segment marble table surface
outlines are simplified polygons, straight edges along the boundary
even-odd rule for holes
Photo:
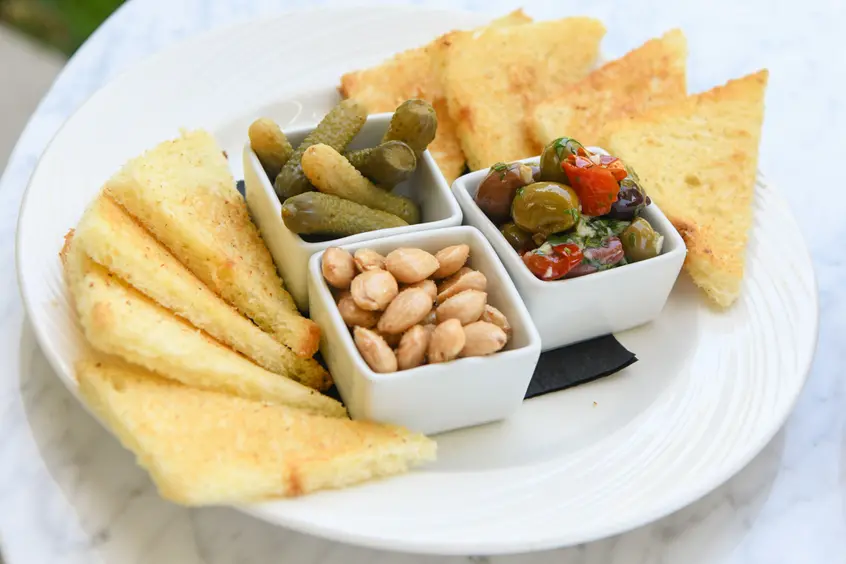
[[[528,555],[493,557],[478,555],[445,558],[390,553],[348,546],[273,527],[229,509],[185,509],[162,501],[133,459],[77,404],[46,364],[23,312],[14,272],[14,233],[21,197],[37,159],[61,123],[94,91],[122,69],[188,35],[251,18],[314,4],[305,0],[131,0],[98,31],[68,64],[24,131],[0,184],[0,546],[7,564],[72,563],[227,563],[294,562],[303,564],[512,562],[581,564],[662,563],[846,563],[846,416],[843,372],[846,350],[836,332],[846,332],[846,290],[842,280],[846,266],[846,229],[838,169],[846,152],[846,67],[842,37],[846,22],[846,4],[835,0],[808,0],[803,2],[715,0],[711,3],[646,0],[635,3],[524,0],[526,11],[540,19],[585,12],[602,18],[610,29],[604,48],[613,57],[674,26],[682,26],[690,42],[690,88],[697,91],[764,66],[771,70],[760,167],[790,200],[814,259],[821,304],[820,340],[811,375],[793,414],[765,450],[729,482],[693,505],[653,524],[610,539],[576,547]],[[518,5],[504,0],[432,0],[424,3],[500,14]]]

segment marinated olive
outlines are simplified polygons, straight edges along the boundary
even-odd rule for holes
[[[489,172],[480,184],[474,200],[482,211],[496,224],[501,223],[508,220],[512,202],[518,189],[533,182],[532,171],[530,167],[520,163],[497,163],[491,167]]]
[[[655,231],[645,218],[640,217],[634,220],[630,226],[622,233],[621,237],[626,259],[630,262],[635,262],[655,257],[661,253],[664,237]]]
[[[611,205],[611,209],[606,215],[610,218],[630,221],[640,214],[640,213],[646,206],[650,205],[651,201],[637,180],[630,176],[623,179],[620,183],[620,189],[617,196],[617,200]]]
[[[514,249],[516,251],[521,254],[534,248],[535,246],[532,238],[532,234],[522,229],[512,222],[508,222],[500,227],[500,231],[507,241]]]
[[[584,248],[582,252],[583,256],[582,263],[567,273],[566,277],[571,278],[609,269],[619,264],[623,261],[625,255],[623,246],[619,237],[607,237],[598,244],[594,243]]]
[[[581,209],[579,199],[574,190],[568,186],[554,182],[537,182],[529,185],[519,190],[512,204],[511,212],[514,223],[525,231],[544,236],[559,232],[565,231],[573,227],[579,219]]]
[[[557,182],[568,184],[568,178],[562,167],[562,163],[566,160],[569,155],[578,155],[578,148],[584,150],[584,147],[576,140],[566,137],[562,137],[553,141],[546,146],[542,154],[540,165],[541,170],[540,175],[542,180]]]

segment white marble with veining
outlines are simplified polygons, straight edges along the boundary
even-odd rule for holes
[[[813,255],[820,293],[821,324],[819,345],[810,379],[785,427],[751,464],[723,486],[691,506],[653,524],[614,538],[572,548],[518,556],[427,557],[377,551],[334,543],[267,525],[230,509],[185,509],[162,501],[130,455],[78,405],[49,368],[24,317],[14,274],[14,231],[22,193],[39,155],[59,126],[94,90],[136,61],[188,35],[255,17],[313,4],[304,0],[131,0],[102,27],[69,63],[23,133],[0,184],[0,546],[8,564],[73,563],[151,563],[208,564],[287,562],[307,564],[399,563],[403,564],[488,562],[495,563],[563,564],[846,563],[846,415],[843,377],[846,349],[837,335],[846,333],[846,293],[843,282],[846,232],[840,171],[846,147],[846,69],[843,31],[846,27],[846,4],[838,0],[677,2],[654,0],[627,3],[527,0],[522,4],[537,19],[581,13],[602,17],[610,31],[603,47],[610,56],[618,55],[673,26],[682,26],[690,43],[690,88],[695,92],[766,65],[771,71],[760,164],[771,182],[787,194]],[[502,13],[518,5],[504,0],[429,1],[416,3]]]

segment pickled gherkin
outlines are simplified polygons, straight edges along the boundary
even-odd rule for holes
[[[400,141],[387,141],[378,146],[346,153],[345,156],[354,167],[366,177],[381,188],[390,189],[411,177],[416,167],[416,157],[414,151],[406,144]]]
[[[267,118],[260,118],[250,125],[248,132],[251,147],[256,155],[269,178],[273,181],[291,156],[293,152],[293,148],[277,123]]]
[[[383,142],[394,140],[402,141],[414,150],[418,157],[424,151],[434,138],[438,125],[436,113],[432,105],[423,100],[413,99],[405,102],[398,107],[393,116],[388,130],[383,138]]]
[[[283,201],[292,196],[311,190],[311,186],[301,167],[301,158],[306,149],[313,145],[321,143],[328,145],[338,151],[343,151],[365,123],[367,114],[366,109],[357,101],[350,99],[343,101],[333,108],[295,150],[275,180],[274,187],[278,197]]]
[[[307,178],[320,192],[333,195],[379,210],[384,211],[399,217],[409,224],[419,223],[420,210],[412,200],[380,189],[367,179],[342,155],[328,145],[318,144],[308,148],[302,156],[302,168]]]
[[[357,203],[335,196],[318,192],[308,192],[287,199],[282,206],[282,218],[288,229],[299,234],[316,234],[340,236],[346,236],[383,229],[409,225],[397,216],[381,211],[372,209]]]

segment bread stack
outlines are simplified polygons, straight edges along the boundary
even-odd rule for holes
[[[600,22],[589,18],[572,18],[536,23],[519,10],[476,30],[451,32],[420,48],[404,52],[377,67],[343,75],[340,92],[363,102],[372,112],[385,111],[400,98],[419,97],[432,101],[442,125],[433,155],[449,183],[462,173],[465,161],[471,171],[540,154],[543,146],[558,137],[574,137],[586,146],[600,145],[632,166],[639,174],[645,189],[681,232],[688,246],[687,272],[717,306],[730,306],[740,294],[748,232],[752,222],[752,208],[767,71],[761,71],[699,95],[686,95],[686,41],[681,31],[673,30],[596,69],[599,44],[606,31]]]
[[[197,130],[165,143],[131,161],[109,181],[67,238],[62,254],[67,282],[84,334],[94,352],[77,365],[77,375],[84,398],[148,470],[165,498],[191,505],[231,503],[306,493],[322,488],[337,487],[406,470],[410,464],[434,458],[435,443],[399,428],[349,420],[341,403],[320,393],[331,386],[330,374],[313,358],[321,338],[318,326],[297,311],[279,276],[229,172],[225,156],[211,135]]]

